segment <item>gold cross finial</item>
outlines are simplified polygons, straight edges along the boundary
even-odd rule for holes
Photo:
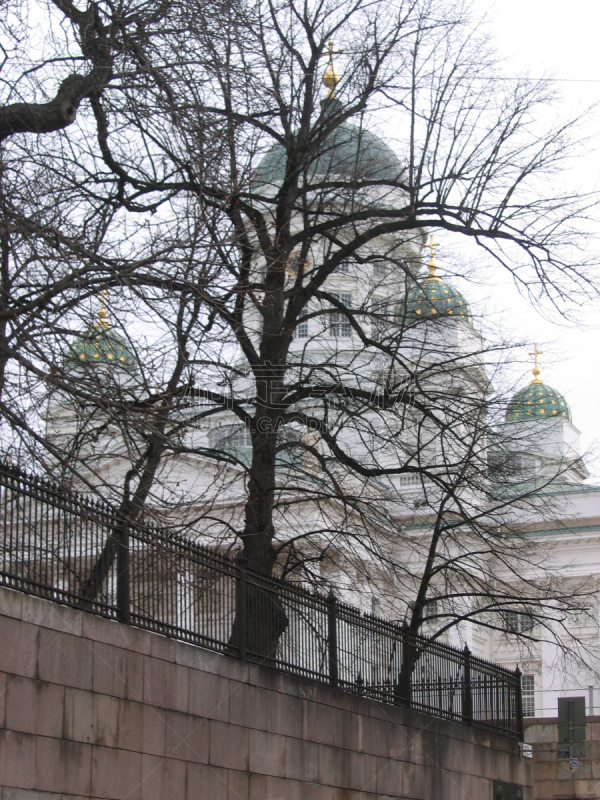
[[[323,77],[323,84],[330,89],[327,98],[334,98],[334,91],[335,87],[340,80],[337,74],[335,73],[333,65],[333,54],[340,54],[344,51],[333,49],[333,41],[329,41],[328,46],[328,52],[320,54],[320,57],[329,57],[329,62]]]
[[[108,327],[108,323],[106,322],[107,312],[105,306],[105,295],[108,291],[104,289],[100,292],[101,298],[101,304],[98,313],[99,322],[96,325],[96,327]]]
[[[534,345],[534,351],[528,354],[534,356],[534,367],[532,371],[535,379],[530,383],[544,383],[539,379],[540,371],[538,364],[538,356],[543,354],[543,351],[539,350],[537,344]]]
[[[434,259],[435,252],[434,248],[440,244],[433,241],[434,237],[430,234],[430,241],[422,246],[423,249],[428,248],[430,249],[430,259],[428,264],[429,274],[428,279],[440,280],[435,276],[435,272],[437,268]]]

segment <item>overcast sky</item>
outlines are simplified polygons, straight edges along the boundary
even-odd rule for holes
[[[565,111],[578,112],[600,101],[600,59],[598,55],[598,35],[600,31],[600,0],[572,0],[566,5],[553,0],[474,0],[476,8],[489,14],[499,53],[507,59],[505,75],[527,71],[531,77],[555,76],[556,85],[562,96],[561,102]],[[565,396],[571,407],[574,423],[581,431],[584,448],[595,446],[600,452],[600,300],[596,300],[580,311],[580,324],[568,327],[546,319],[530,309],[506,287],[507,322],[524,339],[543,344],[544,354],[541,358],[542,378]],[[600,186],[600,112],[588,121],[585,130],[597,151],[581,159],[572,176],[575,185]],[[600,478],[600,463],[590,464],[595,478]],[[532,377],[523,375],[523,383]]]

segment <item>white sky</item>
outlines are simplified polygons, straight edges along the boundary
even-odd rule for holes
[[[556,85],[562,96],[561,103],[565,111],[576,113],[600,101],[600,59],[598,55],[598,35],[600,31],[600,0],[572,0],[566,5],[555,0],[474,0],[476,10],[489,15],[499,54],[506,58],[505,75],[527,71],[531,77],[554,77],[558,79]],[[497,308],[503,301],[507,308],[504,324],[511,327],[517,336],[532,343],[538,342],[545,352],[540,360],[543,380],[565,395],[571,407],[574,423],[581,431],[584,450],[595,448],[600,451],[600,298],[591,302],[577,313],[578,325],[561,325],[557,319],[548,320],[532,309],[508,285],[492,299]],[[572,176],[575,185],[586,184],[589,188],[600,185],[600,112],[586,124],[585,130],[597,152],[590,151],[577,165]],[[600,463],[587,463],[596,479],[600,477]],[[523,376],[523,383],[532,378],[529,373]],[[590,249],[600,251],[597,243]],[[440,251],[440,266],[443,261]]]

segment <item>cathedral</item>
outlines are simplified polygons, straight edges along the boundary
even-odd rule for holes
[[[437,264],[434,237],[422,230],[406,239],[382,232],[352,257],[341,261],[327,279],[320,297],[309,301],[294,331],[285,379],[295,386],[340,385],[353,405],[327,398],[328,425],[340,450],[365,467],[361,475],[349,469],[307,419],[323,419],[325,399],[305,393],[279,432],[278,479],[275,518],[279,551],[278,562],[293,577],[296,564],[303,564],[301,579],[335,587],[341,598],[371,613],[407,621],[419,592],[433,532],[444,517],[443,573],[429,581],[420,630],[512,669],[521,666],[524,712],[527,717],[556,716],[557,697],[587,693],[590,714],[600,702],[593,694],[600,637],[597,595],[600,585],[600,487],[590,485],[568,399],[543,381],[535,346],[533,379],[508,400],[496,398],[488,367],[489,353],[470,305]],[[167,454],[148,504],[155,515],[201,542],[222,548],[235,548],[235,532],[243,526],[246,477],[251,458],[251,432],[230,408],[212,409],[209,401],[200,399],[175,412],[181,423],[177,447]],[[101,419],[97,412],[56,393],[49,402],[46,423],[48,436],[57,448],[76,459],[85,482],[105,494],[122,485],[133,458],[136,437],[115,418]],[[327,149],[310,164],[311,176],[356,176],[374,185],[352,200],[385,208],[399,203],[401,190],[377,188],[377,182],[402,176],[403,164],[383,138],[345,121],[331,133]],[[97,390],[133,398],[141,382],[136,352],[102,303],[96,322],[71,343],[64,362],[83,381],[95,380]],[[558,618],[553,640],[539,622],[543,602],[529,612],[497,604],[487,612],[479,606],[483,585],[494,599],[499,585],[520,591],[518,581],[539,591],[550,572],[563,597],[584,585],[589,601],[584,607]],[[265,154],[253,174],[251,187],[266,215],[285,173],[285,151],[279,144]],[[286,267],[288,287],[295,285],[301,265],[307,275],[342,245],[314,238],[308,255],[293,252]],[[245,359],[237,351],[227,367],[232,398],[250,396],[260,391]],[[509,567],[487,548],[478,556],[478,545],[492,528],[500,553],[523,549],[519,564]],[[243,323],[256,345],[262,336],[260,313],[250,306]],[[394,406],[381,402],[393,387],[412,392],[413,402]],[[339,213],[350,201],[341,191],[326,201]],[[298,213],[292,222],[296,233],[305,222]],[[564,655],[570,646],[579,650],[572,662]],[[252,267],[260,277],[262,266],[259,254]],[[454,561],[462,563],[460,575],[451,573]]]

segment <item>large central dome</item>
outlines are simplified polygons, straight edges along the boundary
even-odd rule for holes
[[[343,122],[334,129],[310,160],[307,166],[307,172],[310,179],[320,176],[340,176],[360,181],[393,181],[399,179],[403,172],[401,163],[389,146],[380,138],[367,130]],[[280,184],[284,180],[287,160],[285,146],[278,144],[268,151],[261,161],[254,174],[252,184],[254,188],[270,184]]]

